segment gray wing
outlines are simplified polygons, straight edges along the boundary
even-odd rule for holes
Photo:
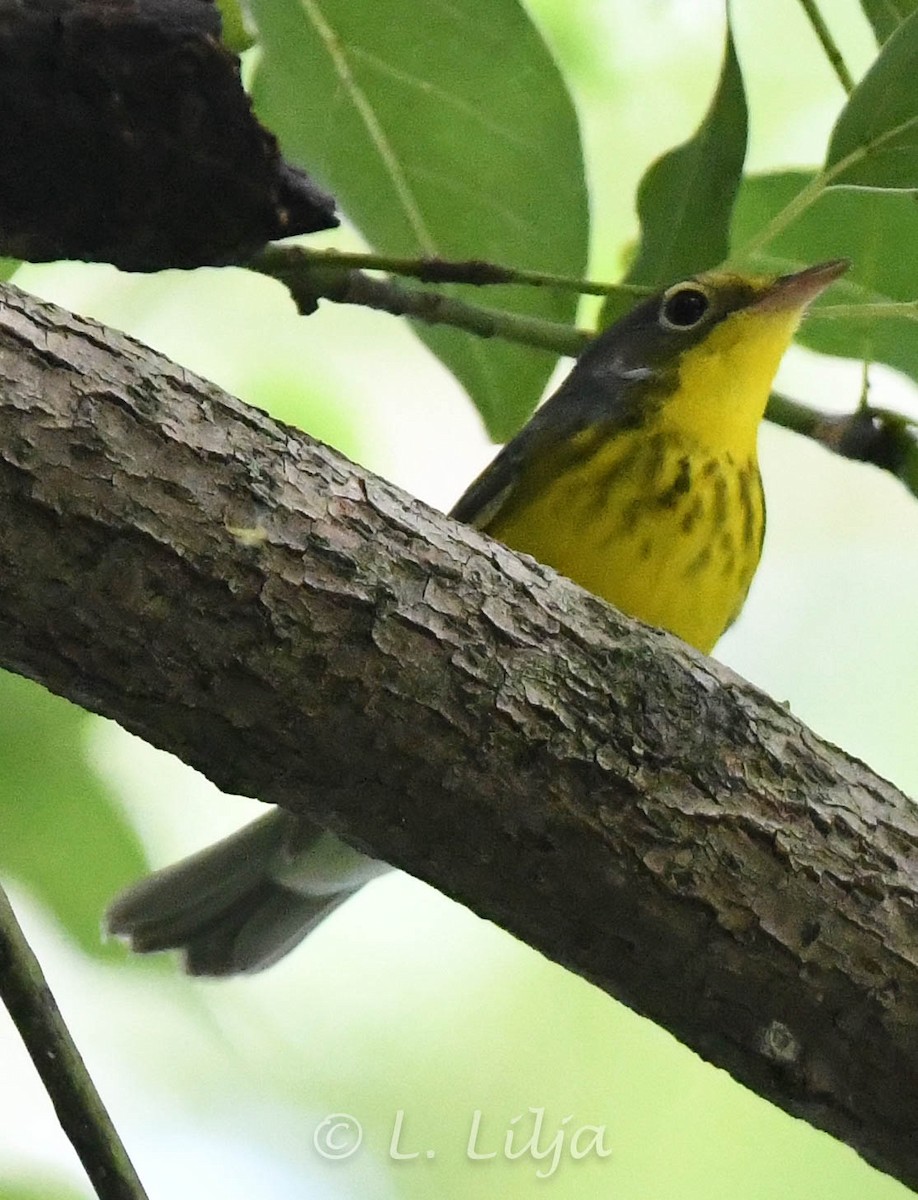
[[[500,511],[506,500],[512,493],[520,474],[521,468],[527,457],[528,439],[523,439],[529,428],[528,426],[508,443],[462,495],[453,508],[450,515],[456,519],[484,530]]]
[[[557,391],[538,409],[525,427],[505,446],[458,500],[450,516],[484,530],[497,515],[512,492],[527,463],[548,444],[569,438],[585,427],[600,422],[624,428],[638,417],[630,381],[617,372],[607,334],[591,344]]]

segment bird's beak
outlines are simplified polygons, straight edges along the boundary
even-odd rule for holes
[[[768,287],[753,306],[761,309],[782,310],[802,310],[848,269],[851,261],[844,259],[837,259],[809,267],[799,272],[778,277]]]

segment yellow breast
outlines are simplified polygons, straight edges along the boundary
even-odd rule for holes
[[[549,565],[632,616],[675,633],[704,652],[709,652],[741,608],[758,563],[764,529],[764,503],[754,450],[739,461],[731,450],[715,455],[670,428],[659,424],[636,431],[619,431],[610,437],[592,429],[528,467],[505,505],[485,527],[489,534]]]

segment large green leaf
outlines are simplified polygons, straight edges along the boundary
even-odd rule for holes
[[[831,173],[831,185],[891,189],[918,189],[918,13],[917,9],[889,37],[871,68],[852,93],[833,130],[825,170]]]
[[[573,108],[556,65],[518,0],[453,0],[447,5],[420,0],[252,0],[264,54],[253,87],[259,116],[279,135],[285,153],[313,173],[335,194],[342,209],[377,250],[400,254],[484,259],[565,274],[583,274],[589,220],[578,128]],[[423,328],[419,334],[466,386],[495,437],[506,438],[532,409],[553,365],[553,355],[494,341],[486,343],[453,330]],[[453,289],[474,302],[560,321],[573,320],[577,298],[546,289]]]
[[[102,911],[119,887],[144,872],[146,865],[139,843],[110,794],[85,761],[85,729],[90,718],[87,713],[20,677],[0,671],[0,872],[30,888],[50,909],[86,952],[108,955],[99,935]]]
[[[15,273],[21,264],[19,260],[6,257],[0,257],[0,282],[4,282],[10,279]]]
[[[691,139],[663,155],[647,171],[638,190],[637,205],[641,228],[639,249],[625,281],[658,289],[682,277],[715,266],[727,258],[731,214],[745,159],[747,127],[747,111],[743,82],[731,32],[728,28],[723,65],[716,93],[704,118]],[[627,298],[616,292],[609,297],[603,309],[603,325],[609,324],[630,307]]]
[[[764,251],[757,251],[745,264],[765,272],[790,272],[825,259],[850,257],[851,269],[813,309],[835,304],[876,304],[914,300],[918,275],[918,205],[910,194],[852,189],[828,190],[790,226],[776,236]],[[918,322],[904,317],[853,317],[833,319],[813,317],[804,324],[798,339],[811,348],[830,354],[886,363],[918,379]],[[744,181],[736,204],[733,237],[737,251],[813,178],[805,172],[786,172],[749,177]]]
[[[882,45],[906,18],[918,9],[918,0],[861,0],[861,6],[874,31],[877,41]]]

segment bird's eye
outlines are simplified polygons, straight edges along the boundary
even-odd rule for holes
[[[674,290],[664,298],[660,315],[662,324],[667,327],[681,329],[690,329],[699,323],[705,315],[709,307],[709,298],[699,287],[687,286]]]

